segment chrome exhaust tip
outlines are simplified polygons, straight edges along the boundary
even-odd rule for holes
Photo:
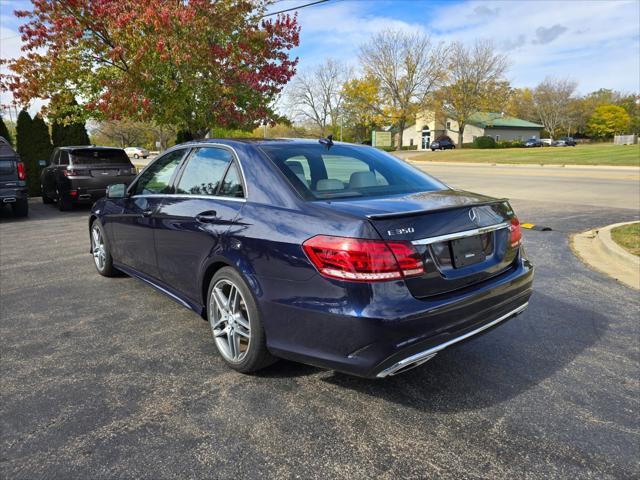
[[[3,203],[14,203],[16,202],[16,198],[12,197],[8,198],[4,198],[3,200]]]

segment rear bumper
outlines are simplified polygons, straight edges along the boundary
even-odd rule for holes
[[[27,187],[12,187],[10,188],[0,188],[0,204],[6,204],[15,203],[16,201],[28,199],[28,191]]]
[[[69,191],[68,193],[74,202],[92,202],[105,196],[107,187],[112,184],[122,183],[129,185],[136,175],[120,175],[111,177],[107,179],[92,177],[76,177],[71,179],[68,187]],[[75,195],[71,195],[72,190],[76,192]]]
[[[341,298],[323,311],[312,308],[303,309],[273,301],[260,301],[260,307],[264,314],[267,345],[275,356],[364,377],[379,378],[399,373],[425,362],[443,349],[481,334],[516,316],[525,309],[532,292],[533,266],[525,259],[519,259],[517,266],[507,273],[452,296],[429,300],[419,300],[409,295],[397,298],[402,289],[393,287],[392,282],[377,285],[378,290],[363,300],[368,304],[363,308],[359,298]],[[295,304],[303,304],[299,295]],[[316,296],[313,300],[317,303],[321,300]],[[338,310],[351,314],[338,314]]]

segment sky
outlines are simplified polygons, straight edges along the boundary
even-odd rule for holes
[[[578,92],[583,94],[602,88],[631,92],[640,92],[640,0],[572,0],[566,1],[508,0],[486,1],[454,0],[329,0],[328,2],[299,10],[299,22],[302,28],[300,45],[292,54],[300,58],[299,69],[311,68],[330,56],[358,69],[358,47],[376,33],[385,29],[399,29],[409,32],[419,31],[431,36],[434,41],[471,43],[476,39],[492,39],[499,51],[508,55],[511,63],[507,76],[514,87],[533,87],[547,76],[572,79],[578,82]],[[21,41],[17,32],[20,21],[12,14],[15,9],[28,9],[31,2],[23,0],[0,0],[0,57],[5,58],[19,57]],[[276,11],[311,3],[312,0],[279,0],[269,10]],[[30,110],[34,112],[40,108],[36,101]],[[0,103],[6,103],[8,96],[3,94]]]

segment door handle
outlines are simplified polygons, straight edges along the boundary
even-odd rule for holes
[[[142,211],[142,216],[145,217],[150,217],[154,211],[149,209],[150,210],[146,210]]]
[[[217,213],[216,211],[207,211],[199,214],[195,216],[196,221],[200,223],[212,223],[218,220]]]

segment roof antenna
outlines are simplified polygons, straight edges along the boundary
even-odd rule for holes
[[[319,141],[320,144],[326,145],[327,149],[330,149],[334,144],[333,139],[333,135],[331,134],[324,138],[320,138]]]

